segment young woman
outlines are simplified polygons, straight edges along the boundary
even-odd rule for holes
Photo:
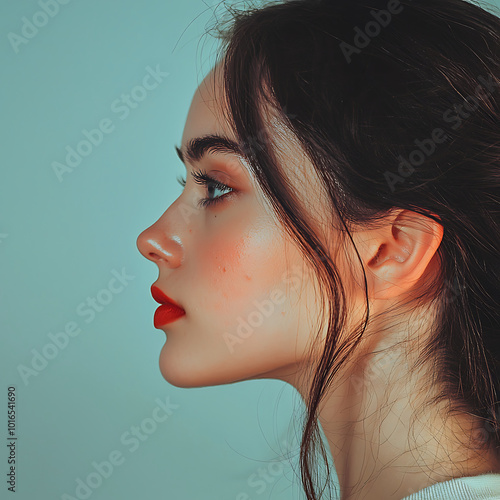
[[[183,192],[160,218],[137,238],[140,252],[159,266],[159,277],[152,287],[153,298],[162,304],[155,314],[155,326],[168,334],[159,362],[164,379],[177,387],[199,387],[260,378],[276,378],[293,385],[302,396],[307,408],[300,456],[303,487],[309,500],[321,498],[325,485],[316,478],[318,451],[326,458],[319,434],[320,423],[333,457],[343,500],[500,499],[500,440],[498,407],[500,392],[500,18],[463,0],[291,0],[234,13],[232,23],[221,30],[223,42],[218,62],[197,89],[189,111],[178,153],[188,172]]]

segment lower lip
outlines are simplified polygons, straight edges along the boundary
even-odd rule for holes
[[[185,315],[185,311],[182,309],[172,304],[164,304],[157,308],[154,315],[154,324],[155,328],[159,328],[176,320]]]

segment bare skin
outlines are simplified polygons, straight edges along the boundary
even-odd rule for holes
[[[181,144],[188,176],[185,189],[154,224],[140,234],[137,244],[142,254],[157,265],[160,273],[155,284],[185,309],[186,316],[162,328],[168,336],[160,356],[160,369],[167,382],[179,387],[200,387],[261,378],[275,378],[293,385],[305,400],[311,382],[309,346],[316,339],[318,319],[324,317],[316,279],[293,240],[283,230],[243,160],[235,154],[213,150],[195,162],[186,161],[186,147],[193,138],[217,134],[235,141],[235,137],[222,115],[220,73],[215,69],[207,75],[196,91],[186,121]],[[398,500],[429,485],[457,477],[500,471],[500,464],[492,455],[480,450],[469,450],[470,438],[481,424],[464,414],[447,416],[443,406],[424,406],[436,392],[429,383],[432,365],[416,370],[411,366],[431,330],[432,303],[424,303],[417,307],[411,299],[433,277],[439,265],[436,252],[442,239],[443,227],[433,220],[405,210],[394,210],[383,227],[352,232],[367,274],[371,321],[361,344],[338,373],[321,406],[319,418],[329,444],[340,483],[342,500]],[[269,125],[281,146],[281,159],[312,223],[331,250],[348,292],[351,311],[344,336],[364,317],[364,293],[359,262],[351,245],[339,252],[341,236],[316,214],[327,213],[327,200],[307,159],[282,128],[270,121]],[[202,208],[195,204],[207,195],[207,187],[196,184],[189,174],[200,167],[236,191],[216,205]],[[402,301],[407,303],[396,316],[380,314]],[[326,332],[320,331],[320,348]],[[212,197],[225,194],[216,190]]]

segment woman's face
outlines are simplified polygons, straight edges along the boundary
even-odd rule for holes
[[[185,309],[185,315],[163,326],[157,324],[167,335],[160,357],[160,370],[169,383],[179,387],[196,387],[221,384],[255,378],[279,378],[301,361],[318,316],[312,277],[306,268],[302,254],[285,234],[242,159],[235,153],[214,148],[195,159],[189,159],[188,147],[194,140],[207,136],[220,136],[236,141],[223,119],[220,106],[220,73],[214,68],[199,86],[194,96],[183,132],[181,150],[187,172],[185,189],[155,223],[140,234],[137,243],[140,252],[159,267],[159,276],[154,285]],[[197,184],[191,174],[197,170],[204,170],[210,176],[230,187],[233,191]],[[305,199],[316,199],[317,195],[304,179],[297,177],[296,181]],[[216,205],[198,206],[199,200],[223,197]],[[300,176],[300,167],[294,171]]]

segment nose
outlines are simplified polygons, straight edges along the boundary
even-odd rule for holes
[[[178,267],[182,263],[183,249],[181,238],[168,229],[165,225],[165,222],[162,217],[149,227],[139,234],[136,244],[139,251],[144,257],[159,265],[163,264],[173,268]]]

